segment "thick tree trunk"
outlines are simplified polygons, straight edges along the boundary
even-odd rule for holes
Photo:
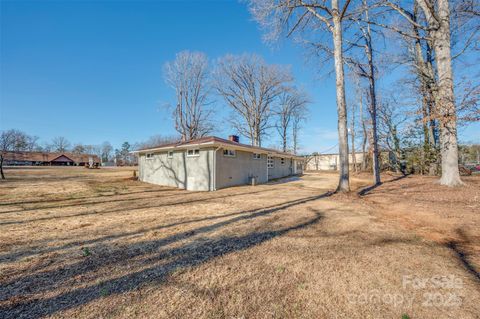
[[[430,27],[435,27],[435,30],[431,32],[433,39],[433,48],[435,52],[438,78],[438,87],[436,101],[437,110],[439,114],[440,138],[440,146],[442,175],[440,181],[441,185],[452,186],[458,186],[463,184],[460,178],[458,163],[458,147],[457,143],[456,110],[454,94],[454,86],[451,55],[450,12],[449,4],[448,0],[437,0],[437,12],[433,15],[430,7],[426,1],[422,0],[419,3],[429,23]]]
[[[338,4],[338,0],[332,0],[333,26],[334,58],[336,77],[336,93],[337,103],[338,123],[339,145],[339,183],[337,191],[347,192],[350,190],[349,185],[349,170],[348,147],[347,115],[345,93],[345,86],[343,60],[342,35],[342,27],[340,13]]]
[[[453,82],[453,77],[451,57],[450,26],[450,15],[449,4],[447,0],[438,0],[438,16],[440,20],[440,27],[435,33],[434,43],[439,81],[439,86],[438,90],[440,119],[440,142],[442,161],[442,175],[440,181],[441,185],[456,186],[463,184],[460,178],[458,163],[457,128],[456,127],[456,109],[454,97]]]

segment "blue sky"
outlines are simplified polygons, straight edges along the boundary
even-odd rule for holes
[[[162,67],[165,62],[173,59],[176,53],[182,50],[204,51],[212,60],[229,53],[238,54],[247,52],[261,54],[269,63],[290,64],[297,81],[311,96],[310,115],[302,134],[301,144],[304,152],[322,151],[336,145],[336,110],[334,80],[333,76],[322,76],[313,64],[307,64],[302,48],[284,40],[274,48],[262,43],[262,33],[250,16],[245,5],[236,1],[110,1],[94,2],[72,1],[33,2],[21,1],[1,1],[0,92],[0,129],[16,128],[40,137],[45,143],[56,136],[65,136],[73,143],[98,144],[108,140],[117,148],[123,141],[138,142],[156,134],[169,135],[175,134],[169,112],[164,106],[174,102],[173,93],[163,80]],[[471,141],[480,135],[480,126],[476,125],[460,131],[460,139]],[[217,136],[227,136],[232,130],[221,116],[217,120]],[[214,105],[224,115],[226,106],[220,98]],[[268,145],[274,143],[273,139],[263,144]]]

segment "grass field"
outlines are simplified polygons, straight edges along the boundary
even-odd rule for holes
[[[437,184],[434,178],[413,176],[404,177],[385,176],[386,182],[377,188],[357,193],[369,185],[369,175],[354,175],[352,186],[356,191],[348,195],[332,194],[338,177],[332,173],[309,173],[300,178],[265,185],[236,187],[212,192],[190,192],[133,181],[131,169],[107,169],[59,168],[6,169],[7,181],[0,182],[0,318],[62,317],[73,318],[400,318],[404,315],[414,318],[480,318],[480,176],[464,178],[467,186],[450,190]]]

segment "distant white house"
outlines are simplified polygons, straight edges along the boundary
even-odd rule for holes
[[[256,183],[265,183],[270,180],[288,176],[302,174],[303,158],[289,153],[285,153],[270,149],[238,143],[238,136],[231,135],[228,140],[216,137],[206,137],[184,142],[160,145],[156,147],[138,150],[133,153],[138,154],[139,178],[142,181],[155,184],[176,187],[189,190],[202,191],[212,191],[226,187]]]
[[[306,158],[305,167],[306,170],[338,170],[340,159],[338,153],[333,153],[331,154],[318,154],[309,156]],[[363,152],[356,152],[355,155],[356,162],[358,166],[362,163],[363,159]],[[349,156],[349,160],[350,168],[353,168],[353,156],[350,152]]]

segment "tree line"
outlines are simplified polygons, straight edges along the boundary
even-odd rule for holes
[[[373,173],[374,185],[381,184],[381,151],[389,151],[393,158],[389,163],[391,169],[399,170],[407,164],[414,171],[424,174],[441,175],[440,183],[449,186],[462,185],[458,164],[459,160],[458,127],[480,119],[479,99],[480,91],[478,68],[473,67],[478,64],[480,13],[478,0],[331,0],[247,0],[247,5],[253,17],[265,33],[265,40],[271,43],[287,37],[304,48],[312,63],[335,73],[338,124],[339,176],[338,191],[350,191],[349,153],[356,153],[356,141],[368,160],[362,163],[363,169],[367,164]],[[230,110],[229,124],[241,135],[249,139],[252,145],[261,146],[267,136],[273,133],[280,137],[282,150],[297,153],[299,131],[307,115],[308,95],[297,85],[290,69],[286,66],[271,64],[255,54],[228,55],[210,62],[205,53],[184,51],[177,54],[174,60],[166,63],[163,70],[165,81],[175,91],[175,102],[170,106],[178,140],[184,141],[209,135],[214,129],[215,99],[221,100]],[[114,155],[128,154],[132,146],[126,142]],[[396,80],[387,83],[387,74],[396,73]],[[59,140],[52,144],[55,148],[64,141]]]
[[[248,4],[251,14],[263,29],[267,41],[274,42],[283,37],[290,38],[318,58],[312,61],[323,67],[331,65],[336,79],[337,104],[340,168],[339,191],[349,191],[349,147],[355,153],[355,131],[361,131],[363,153],[368,143],[374,184],[380,184],[380,150],[390,150],[396,158],[397,166],[415,157],[422,171],[441,175],[440,183],[449,186],[461,185],[458,163],[459,159],[457,135],[457,126],[480,120],[478,75],[474,69],[460,77],[454,78],[455,62],[463,56],[466,60],[462,65],[474,66],[478,61],[480,17],[479,2],[475,0],[365,0],[360,1],[320,0],[249,0]],[[389,85],[392,90],[378,88],[383,76],[395,72],[399,75],[399,80]],[[347,105],[346,84],[353,88],[354,101]],[[458,67],[456,75],[461,73]]]
[[[159,135],[151,137],[145,141],[137,142],[132,144],[127,141],[123,142],[119,148],[114,148],[110,142],[106,141],[99,145],[81,144],[83,143],[72,144],[67,138],[60,136],[53,138],[50,142],[40,143],[38,136],[30,135],[20,130],[14,129],[11,129],[0,132],[0,174],[2,179],[5,179],[3,167],[6,152],[52,152],[97,155],[102,163],[112,162],[116,165],[121,166],[137,165],[137,157],[130,153],[134,150],[141,148],[153,147],[161,144],[178,141],[178,137],[174,136],[163,136]]]
[[[309,98],[305,91],[295,85],[293,75],[287,66],[269,64],[262,58],[256,54],[227,55],[210,63],[208,58],[205,54],[200,52],[182,51],[176,55],[174,60],[166,63],[164,67],[164,77],[166,82],[175,92],[175,104],[173,108],[172,117],[176,130],[180,136],[180,140],[185,141],[206,136],[214,131],[214,115],[215,110],[212,106],[216,99],[221,99],[231,110],[228,122],[239,135],[246,137],[253,146],[261,146],[266,136],[276,132],[281,141],[280,149],[285,152],[290,151],[296,153],[299,147],[299,141],[298,137],[301,124],[306,117]]]
[[[73,144],[66,138],[62,136],[54,137],[51,141],[43,143],[39,143],[39,137],[37,136],[30,135],[20,130],[14,129],[10,129],[1,132],[0,137],[0,150],[3,152],[11,151],[12,152],[68,152],[76,154],[93,154],[99,156],[103,162],[112,160],[112,157],[114,149],[111,144],[107,141],[99,145],[90,145],[79,143]]]

